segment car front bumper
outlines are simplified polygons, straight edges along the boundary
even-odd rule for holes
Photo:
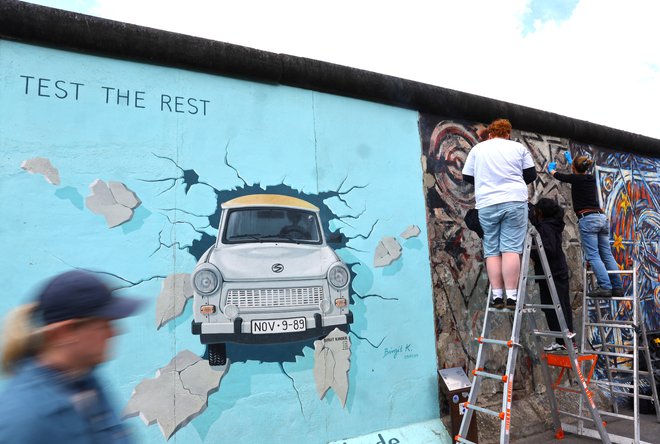
[[[294,342],[323,337],[336,328],[345,332],[349,332],[349,326],[353,321],[353,315],[350,311],[345,315],[333,316],[324,318],[319,314],[314,314],[313,319],[307,319],[308,328],[303,331],[284,333],[260,334],[252,334],[249,320],[245,321],[240,317],[235,318],[232,323],[221,324],[215,323],[203,323],[192,321],[192,333],[200,336],[201,344],[227,343],[264,344]]]

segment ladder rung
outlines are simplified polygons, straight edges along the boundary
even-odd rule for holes
[[[610,367],[609,369],[610,371],[614,371],[620,373],[627,373],[632,374],[635,372],[631,369],[629,369],[614,367]],[[649,376],[650,374],[648,371],[638,370],[638,375],[642,375]]]
[[[610,274],[633,274],[634,272],[634,270],[607,270],[607,273]],[[594,273],[593,270],[588,269],[587,272],[587,274],[592,274]]]
[[[599,385],[602,385],[614,387],[625,388],[633,390],[634,389],[634,385],[621,383],[613,382],[608,381],[610,380],[598,380],[594,382]]]
[[[596,300],[600,300],[621,301],[632,301],[635,299],[632,297],[607,297],[599,296],[601,297],[590,296],[586,296],[585,295],[586,299]],[[594,309],[594,307],[589,307],[589,309]]]
[[[554,310],[555,308],[555,306],[554,305],[542,304],[524,304],[524,308],[532,308],[547,309]]]
[[[510,308],[506,308],[498,309],[493,307],[489,307],[488,310],[488,311],[492,312],[496,312],[503,313],[501,312],[508,313],[515,313],[515,308],[509,309]]]
[[[547,276],[545,275],[528,275],[528,278],[532,280],[546,280],[547,278]]]
[[[635,346],[631,345],[619,344],[606,343],[605,345],[604,343],[604,348],[613,349],[617,349],[617,348],[629,350],[634,350]],[[642,346],[637,346],[638,350],[646,350],[646,347]]]
[[[616,417],[617,418],[629,420],[633,420],[634,422],[634,416],[630,416],[618,413],[609,412],[609,411],[598,410],[599,414],[602,416]]]
[[[471,444],[477,444],[472,441],[470,441],[464,438],[460,437],[460,435],[456,435],[454,438],[454,441],[462,443]]]
[[[633,358],[633,355],[629,354],[624,354],[609,352],[595,350],[590,352],[592,354],[614,357],[627,358]]]
[[[612,323],[602,322],[600,323],[587,323],[583,324],[586,326],[597,327],[611,328],[628,329],[636,329],[635,325],[631,322],[630,324],[618,323]]]
[[[632,321],[613,319],[604,319],[606,320],[601,320],[601,323],[606,324],[611,324],[624,325],[635,326],[635,323]]]
[[[480,370],[473,370],[473,375],[478,376],[486,377],[489,378],[502,381],[502,382],[506,382],[508,378],[507,377],[506,375],[499,375],[482,371]]]
[[[532,334],[539,336],[543,336],[559,338],[565,338],[563,337],[571,338],[575,337],[575,333],[571,332],[566,334],[562,332],[551,331],[541,330],[534,330],[533,329]]]
[[[503,420],[505,416],[503,412],[498,412],[488,409],[480,407],[476,405],[474,405],[470,404],[466,402],[462,404],[465,408],[477,411],[491,415],[499,418]]]
[[[562,415],[564,415],[578,419],[594,422],[593,418],[589,417],[582,416],[569,412],[561,410],[558,410],[558,413]]]
[[[499,345],[510,347],[514,346],[520,346],[520,344],[516,343],[511,340],[500,340],[487,338],[479,337],[480,338],[475,338],[476,341],[480,343]]]

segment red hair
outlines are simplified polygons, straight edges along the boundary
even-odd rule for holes
[[[512,130],[512,126],[509,120],[505,119],[497,119],[490,124],[487,129],[489,136],[491,137],[508,138]]]

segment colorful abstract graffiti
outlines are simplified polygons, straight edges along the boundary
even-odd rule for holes
[[[469,361],[474,362],[476,347],[469,339],[477,336],[483,314],[487,282],[481,256],[481,246],[476,234],[466,228],[462,218],[474,204],[471,186],[462,181],[461,170],[468,152],[478,142],[478,132],[484,127],[483,123],[448,120],[423,114],[420,118],[427,203],[427,217],[437,319],[436,325],[440,368],[461,365],[469,368]],[[659,159],[651,159],[594,147],[563,139],[514,129],[512,137],[525,145],[533,156],[539,176],[530,189],[530,200],[534,202],[541,197],[552,197],[569,210],[571,206],[570,187],[554,180],[545,173],[548,162],[557,161],[562,169],[568,167],[561,154],[568,149],[574,155],[587,154],[594,158],[602,206],[610,219],[612,248],[621,270],[629,270],[637,264],[637,290],[641,303],[641,316],[648,331],[660,330],[660,207],[658,203],[660,192]],[[567,226],[564,233],[564,247],[571,272],[571,292],[573,309],[581,308],[583,291],[582,260],[576,217],[572,211],[567,211]],[[611,302],[610,316],[630,318],[631,304]],[[595,346],[600,342],[597,332],[588,331],[589,342]],[[629,275],[624,280],[628,294],[632,294],[632,279]],[[615,338],[617,342],[626,342],[631,339],[624,337]]]

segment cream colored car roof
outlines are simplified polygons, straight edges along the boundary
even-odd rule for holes
[[[276,206],[298,208],[312,210],[318,212],[319,208],[304,200],[289,196],[273,194],[253,194],[251,195],[242,196],[228,201],[222,204],[222,208],[232,208],[250,206]]]

